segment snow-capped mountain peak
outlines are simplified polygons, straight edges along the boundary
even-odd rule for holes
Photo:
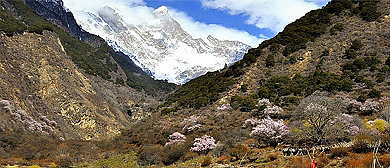
[[[160,13],[162,15],[169,15],[169,12],[167,7],[166,6],[162,6],[160,7],[155,10],[154,9],[154,13]]]
[[[136,16],[127,11],[138,9],[125,6],[110,4],[93,11],[73,11],[76,19],[83,29],[91,33],[102,37],[114,48],[118,51],[128,54],[130,58],[146,71],[151,73],[156,79],[166,79],[171,82],[178,84],[182,84],[205,73],[218,70],[241,59],[251,46],[237,41],[219,40],[211,35],[204,39],[200,38],[194,38],[182,28],[178,22],[172,18],[167,7],[163,6],[156,9],[152,9],[148,10],[149,14],[140,14]]]

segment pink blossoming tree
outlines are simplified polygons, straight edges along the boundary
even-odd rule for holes
[[[205,135],[200,138],[195,138],[195,141],[193,145],[190,150],[194,152],[207,154],[210,151],[214,149],[217,145],[215,142],[214,138],[208,135]]]
[[[261,141],[263,141],[274,147],[278,144],[277,143],[290,133],[289,128],[284,124],[283,120],[274,121],[274,120],[268,117],[269,118],[261,119],[263,120],[248,119],[244,125],[254,126],[250,134],[252,136],[256,138]]]
[[[166,142],[165,146],[170,145],[178,145],[182,144],[186,142],[186,138],[185,135],[182,134],[178,132],[176,132],[172,134],[168,137],[169,141],[167,142]]]

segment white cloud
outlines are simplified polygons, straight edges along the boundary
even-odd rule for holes
[[[170,13],[173,18],[179,22],[183,29],[193,36],[195,38],[204,38],[204,39],[209,35],[211,35],[219,39],[226,40],[234,40],[242,42],[252,46],[252,47],[256,47],[264,40],[269,38],[262,35],[258,37],[251,35],[248,32],[231,28],[228,28],[220,25],[214,24],[208,24],[196,21],[185,13],[174,9],[169,9]]]
[[[145,5],[144,1],[142,0],[108,0],[110,1],[104,0],[63,0],[65,6],[71,10],[71,11],[90,10],[95,10],[100,8],[105,5],[110,4],[122,4],[130,6],[139,5]]]
[[[207,8],[218,9],[216,10],[226,11],[232,15],[243,15],[249,17],[246,21],[247,24],[255,25],[259,28],[264,28],[269,29],[274,32],[278,32],[282,30],[288,24],[299,18],[311,10],[319,8],[319,5],[330,0],[264,0],[202,0],[202,5]]]

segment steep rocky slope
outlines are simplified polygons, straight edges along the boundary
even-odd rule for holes
[[[44,32],[42,36],[28,33],[11,37],[1,35],[1,61],[0,65],[1,69],[1,99],[11,101],[15,109],[25,111],[27,115],[38,121],[43,119],[39,117],[45,116],[49,119],[57,122],[57,125],[52,126],[56,136],[66,139],[103,139],[118,133],[120,129],[127,127],[131,121],[131,117],[127,113],[127,108],[139,99],[135,90],[125,87],[112,84],[110,82],[88,75],[79,70],[70,57],[65,52],[58,37],[54,34],[50,32]],[[10,118],[3,116],[1,122],[6,122]],[[13,127],[8,125],[3,125],[3,129]],[[8,115],[9,112],[1,113]]]
[[[104,40],[94,35],[92,35],[84,30],[80,28],[80,27],[75,20],[73,15],[68,9],[64,8],[63,3],[61,0],[26,0],[25,2],[40,15],[44,17],[54,24],[64,29],[74,36],[78,39],[85,41],[92,45],[96,45],[99,46],[103,44],[104,44]]]
[[[64,31],[54,26],[36,14],[21,1],[1,1],[1,29],[8,34],[1,33],[0,59],[1,75],[0,99],[3,103],[2,107],[1,130],[46,136],[49,135],[63,140],[74,139],[105,139],[119,133],[121,129],[128,127],[130,123],[146,116],[158,106],[158,102],[152,97],[145,94],[142,90],[148,91],[143,82],[149,82],[153,80],[132,64],[104,44],[95,48],[75,39]],[[148,93],[160,92],[156,87]],[[116,59],[121,61],[118,66]],[[142,76],[149,77],[145,80]],[[16,32],[20,28],[20,33]],[[43,125],[46,130],[42,130]]]

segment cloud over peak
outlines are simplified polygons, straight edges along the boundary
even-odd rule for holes
[[[254,25],[260,28],[264,28],[269,29],[274,32],[278,32],[282,30],[288,24],[292,22],[311,10],[319,8],[319,4],[325,3],[330,0],[264,0],[244,0],[240,1],[234,0],[202,0],[202,5],[207,8],[215,9],[227,12],[232,15],[242,15],[249,18],[246,21],[247,24]]]

